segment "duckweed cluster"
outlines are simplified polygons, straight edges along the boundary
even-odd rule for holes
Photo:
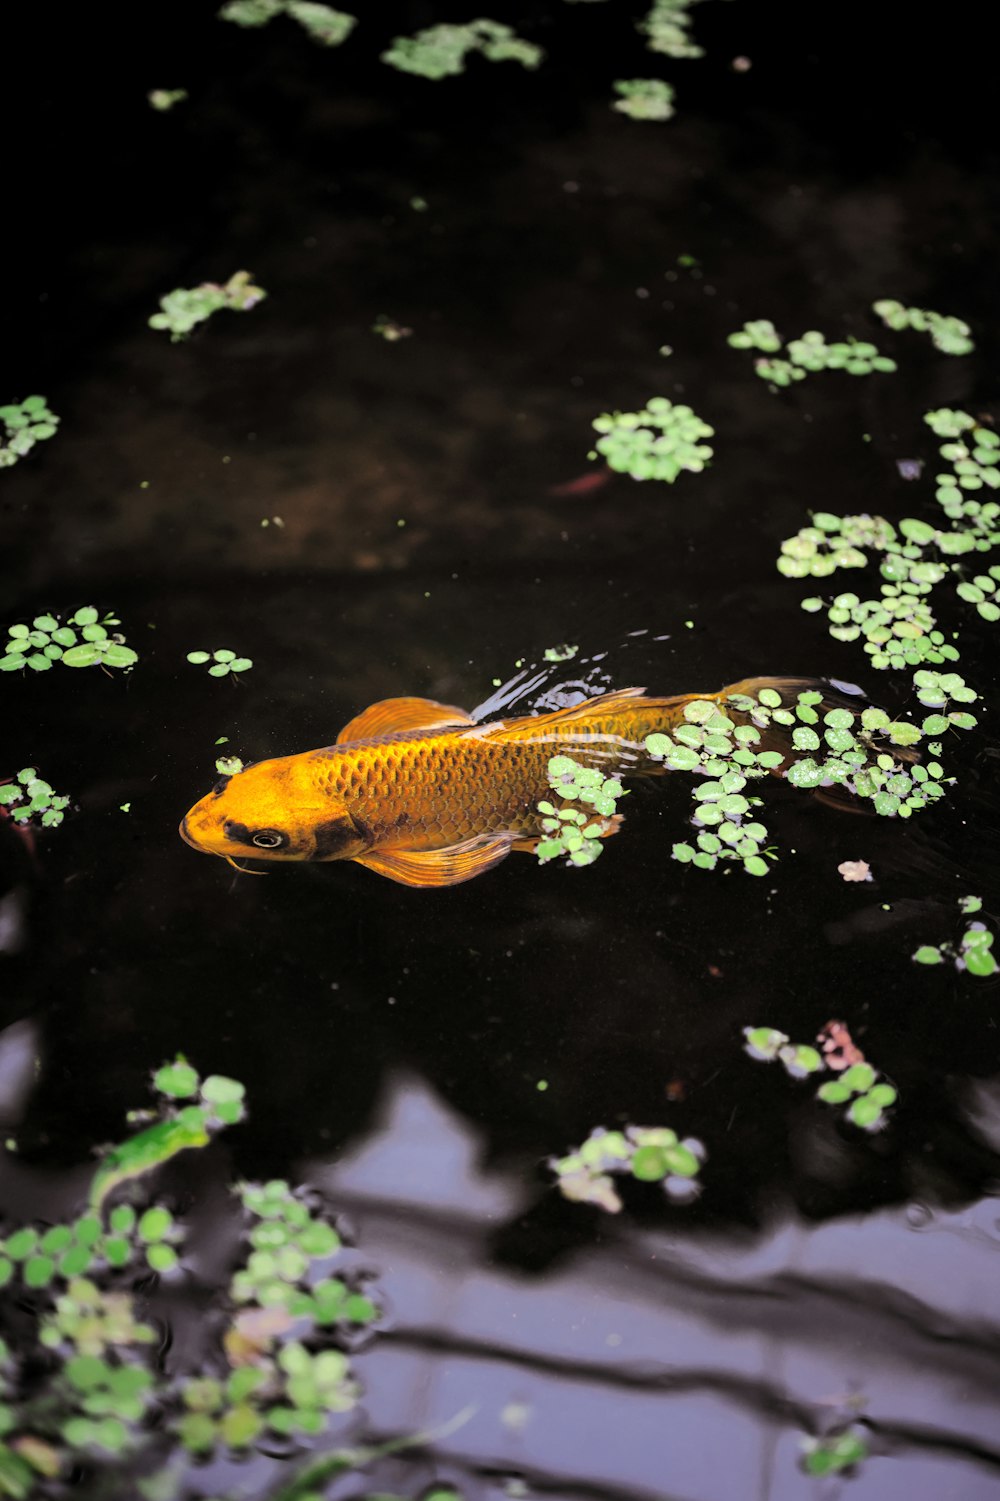
[[[615,828],[617,802],[627,794],[618,778],[607,778],[602,771],[581,765],[567,756],[558,755],[548,761],[548,779],[553,791],[559,794],[559,803],[544,799],[538,805],[544,837],[539,840],[536,852],[540,865],[564,856],[567,864],[579,867],[592,864],[602,852],[601,839]]]
[[[161,1099],[158,1122],[108,1154],[95,1179],[89,1210],[67,1224],[21,1226],[0,1236],[0,1285],[13,1284],[22,1316],[35,1320],[35,1338],[21,1337],[16,1355],[0,1344],[0,1493],[27,1499],[42,1478],[68,1481],[79,1464],[94,1469],[133,1456],[146,1473],[176,1440],[199,1460],[222,1448],[238,1456],[256,1442],[296,1444],[322,1432],[330,1415],[353,1408],[359,1393],[348,1351],[381,1314],[355,1273],[344,1272],[342,1240],[318,1197],[278,1179],[266,1184],[240,1183],[235,1191],[243,1218],[243,1242],[227,1292],[215,1302],[223,1323],[212,1318],[194,1367],[165,1374],[157,1357],[160,1333],[140,1312],[141,1301],[156,1295],[148,1275],[182,1277],[185,1225],[150,1197],[150,1184],[140,1179],[172,1154],[154,1150],[152,1133],[192,1110],[202,1114],[202,1145],[213,1125],[235,1124],[243,1115],[243,1085],[216,1075],[205,1079],[181,1056],[157,1071],[152,1082]],[[132,1479],[107,1468],[97,1470],[102,1495],[132,1495]],[[371,1459],[373,1452],[340,1451],[336,1462],[340,1472]],[[126,1196],[109,1205],[108,1196],[121,1188]],[[145,1421],[155,1406],[159,1421],[151,1426]],[[117,1164],[112,1182],[105,1171],[109,1163]]]
[[[894,1086],[884,1080],[872,1066],[860,1056],[840,1069],[833,1053],[825,1057],[811,1044],[793,1044],[785,1033],[767,1026],[744,1028],[745,1052],[757,1061],[779,1061],[791,1078],[801,1079],[829,1072],[835,1075],[821,1084],[816,1093],[816,1098],[829,1105],[846,1105],[845,1117],[854,1125],[872,1133],[885,1125],[885,1112],[897,1101],[898,1093]]]
[[[60,419],[49,410],[45,396],[31,395],[21,402],[0,406],[0,467],[11,467],[29,454],[38,442],[48,439],[55,435]]]
[[[563,643],[556,646],[546,648],[543,653],[543,661],[556,663],[570,660],[578,654],[579,646],[575,644]]]
[[[935,348],[941,352],[952,355],[967,355],[975,349],[969,325],[957,317],[945,315],[926,309],[905,306],[899,302],[891,299],[884,299],[873,303],[873,310],[886,326],[896,331],[908,329],[928,333]]]
[[[923,944],[911,955],[914,962],[924,965],[938,965],[950,960],[957,969],[978,977],[990,978],[998,972],[998,963],[993,953],[994,935],[980,919],[969,924],[955,943]],[[971,916],[982,910],[982,899],[977,896],[965,896],[958,904],[964,916]]]
[[[671,1128],[629,1126],[623,1131],[595,1128],[583,1144],[563,1158],[549,1160],[548,1166],[555,1173],[559,1192],[572,1202],[589,1203],[610,1213],[619,1212],[623,1206],[614,1181],[616,1177],[629,1177],[639,1182],[659,1183],[668,1197],[677,1202],[691,1202],[701,1191],[698,1176],[707,1154],[703,1144],[693,1136],[682,1140]]]
[[[150,328],[169,332],[173,343],[186,338],[194,328],[220,310],[225,309],[242,312],[250,310],[266,297],[266,292],[253,284],[251,272],[237,271],[223,284],[207,282],[190,289],[177,288],[160,299],[161,311],[151,316],[147,322]]]
[[[35,767],[27,767],[18,772],[15,779],[0,784],[0,806],[5,807],[12,820],[19,825],[25,825],[34,820],[42,828],[53,828],[62,823],[69,800],[69,796],[57,795],[49,783],[38,777]]]
[[[806,1474],[817,1477],[841,1474],[852,1470],[869,1457],[870,1447],[864,1432],[854,1425],[821,1436],[804,1438],[801,1442],[801,1467]]]
[[[196,666],[211,662],[207,669],[209,676],[222,677],[247,671],[253,667],[252,659],[241,657],[229,649],[220,649],[213,652],[198,650],[187,653],[186,660]]]
[[[477,19],[464,24],[440,24],[425,29],[412,36],[398,36],[381,56],[383,61],[398,70],[434,80],[463,73],[469,55],[477,54],[491,62],[514,61],[529,69],[535,69],[545,56],[542,48],[517,36],[511,27],[490,19]]]
[[[620,97],[612,103],[612,108],[636,120],[667,120],[675,115],[674,102],[676,91],[672,85],[661,79],[614,80],[613,88]]]
[[[714,436],[714,429],[697,416],[688,405],[673,403],[664,397],[653,397],[641,411],[605,413],[593,420],[592,426],[601,435],[588,456],[592,460],[602,455],[610,468],[639,480],[658,479],[672,484],[682,471],[701,472],[712,459],[714,449],[704,440]]]
[[[16,671],[28,668],[34,671],[48,671],[57,661],[68,667],[98,666],[128,670],[138,661],[138,654],[125,644],[124,635],[109,629],[120,624],[119,619],[110,613],[101,620],[95,606],[83,606],[64,623],[53,614],[38,615],[30,624],[19,623],[8,627],[8,638],[0,664],[0,671]]]
[[[690,39],[691,20],[690,9],[699,0],[654,0],[646,16],[637,22],[637,28],[646,38],[647,48],[651,51],[680,59],[698,58],[704,55],[703,49]]]
[[[186,101],[188,97],[188,91],[184,89],[169,90],[165,89],[153,89],[147,95],[147,100],[151,107],[159,112],[167,112],[179,103]]]
[[[285,15],[298,23],[315,42],[327,46],[338,46],[345,41],[357,23],[356,17],[314,0],[230,0],[218,13],[220,19],[248,28],[261,27],[280,15]]]
[[[897,364],[879,351],[875,345],[852,337],[845,341],[829,343],[820,331],[810,330],[785,345],[784,356],[779,355],[782,345],[781,337],[770,320],[762,319],[745,323],[742,329],[730,335],[727,341],[732,348],[755,349],[762,353],[755,361],[755,371],[774,388],[788,386],[806,378],[807,374],[824,370],[841,370],[856,376],[896,371]]]

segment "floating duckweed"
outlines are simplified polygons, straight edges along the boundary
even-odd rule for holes
[[[692,41],[689,34],[691,25],[690,8],[698,0],[653,0],[647,15],[636,23],[637,30],[646,37],[646,45],[649,50],[680,59],[702,57],[703,49]]]
[[[925,944],[918,947],[911,957],[914,962],[927,966],[935,966],[950,960],[957,969],[978,977],[989,978],[997,973],[999,967],[993,953],[994,935],[981,920],[968,925],[956,943],[944,942],[938,945]],[[982,911],[982,898],[975,896],[967,896],[959,899],[958,907],[965,917]]]
[[[576,656],[579,650],[579,645],[564,643],[559,645],[544,649],[543,657],[544,661],[556,663],[569,660]]]
[[[862,1432],[854,1428],[846,1430],[828,1434],[821,1437],[804,1438],[801,1442],[801,1465],[806,1474],[819,1477],[843,1473],[854,1468],[870,1455],[869,1443]]]
[[[55,435],[60,419],[49,410],[45,396],[31,395],[21,402],[0,406],[0,424],[3,430],[0,434],[0,467],[11,467],[28,454],[38,442],[48,439]]]
[[[251,273],[237,270],[225,284],[207,282],[190,289],[177,288],[160,299],[161,312],[152,315],[147,322],[151,328],[170,332],[172,342],[177,342],[188,336],[192,329],[218,311],[227,308],[234,311],[249,311],[267,296],[266,292],[253,284]]]
[[[147,100],[151,107],[159,112],[166,112],[170,110],[177,104],[185,101],[188,97],[188,91],[184,89],[155,89],[147,92]]]
[[[975,346],[970,336],[971,330],[964,320],[925,309],[908,308],[893,299],[884,299],[873,303],[873,310],[886,326],[897,331],[908,329],[929,333],[934,347],[944,353],[955,355],[971,354]]]
[[[80,607],[63,625],[53,614],[44,614],[34,618],[31,624],[16,624],[8,628],[8,638],[0,664],[0,671],[15,671],[28,667],[35,671],[47,671],[58,661],[71,668],[97,665],[122,669],[131,668],[138,660],[137,653],[125,645],[125,638],[119,633],[110,633],[108,627],[121,624],[111,613],[99,621],[99,611],[93,606]]]
[[[13,822],[23,825],[34,819],[38,825],[45,828],[57,827],[63,821],[65,810],[69,805],[69,797],[55,794],[50,784],[38,777],[35,768],[27,767],[18,772],[16,779],[0,784],[0,806],[5,806]]]
[[[515,61],[529,69],[535,69],[545,56],[541,48],[517,36],[511,27],[490,19],[480,19],[464,24],[440,24],[425,29],[412,36],[396,36],[388,50],[381,54],[382,61],[399,70],[433,80],[461,74],[470,55],[477,53],[490,62]]]
[[[691,1201],[700,1191],[698,1175],[706,1157],[704,1145],[695,1138],[680,1139],[670,1128],[628,1126],[624,1132],[597,1127],[582,1145],[562,1159],[550,1159],[548,1165],[556,1175],[558,1188],[564,1197],[574,1202],[590,1203],[611,1213],[618,1212],[623,1206],[613,1181],[613,1176],[630,1176],[639,1181],[660,1183],[669,1197],[680,1202]]]
[[[614,80],[613,88],[621,97],[612,103],[613,108],[633,119],[662,121],[673,117],[675,111],[673,103],[676,92],[672,85],[661,79]]]
[[[889,373],[897,369],[896,362],[880,353],[874,344],[851,337],[847,341],[828,344],[822,333],[812,330],[785,345],[784,356],[778,355],[782,338],[769,320],[762,319],[745,323],[741,331],[728,336],[729,346],[737,348],[762,350],[764,354],[754,361],[756,373],[774,388],[788,386],[804,379],[808,373],[823,370],[843,370],[852,375],[866,375],[875,372]]]
[[[561,800],[558,804],[545,799],[537,805],[544,835],[535,848],[540,864],[565,855],[568,865],[583,866],[593,863],[602,852],[601,839],[613,830],[618,800],[627,794],[620,781],[594,768],[583,766],[566,756],[551,757],[548,764],[549,785]]]
[[[833,1077],[818,1086],[815,1097],[828,1105],[847,1105],[846,1116],[851,1123],[870,1132],[880,1129],[884,1123],[884,1114],[897,1100],[897,1092],[894,1086],[879,1078],[877,1071],[859,1054],[841,1023],[831,1023],[817,1040],[824,1044],[823,1054],[812,1044],[793,1044],[785,1033],[771,1027],[745,1027],[743,1033],[747,1055],[759,1061],[780,1061],[789,1077],[800,1079],[823,1073],[832,1073]],[[834,1028],[847,1039],[854,1061],[828,1047],[827,1038]]]
[[[682,471],[701,472],[711,460],[713,453],[711,446],[701,440],[714,436],[714,429],[704,422],[686,405],[677,405],[662,397],[653,397],[641,411],[604,413],[591,424],[600,435],[589,457],[603,456],[610,468],[638,480],[659,479],[672,484]]]
[[[229,649],[220,649],[211,653],[201,650],[191,651],[186,654],[187,661],[195,665],[202,665],[211,661],[213,665],[207,667],[208,674],[214,677],[223,677],[229,674],[237,674],[251,669],[253,665],[252,659],[241,657]]]

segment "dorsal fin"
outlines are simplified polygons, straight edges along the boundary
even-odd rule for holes
[[[495,866],[510,852],[512,842],[509,836],[484,840],[481,835],[443,849],[423,851],[374,851],[353,858],[359,863],[401,884],[423,888],[449,886],[470,880]]]
[[[554,726],[569,725],[582,729],[590,719],[603,717],[608,713],[627,707],[646,694],[645,687],[634,686],[617,690],[585,700],[578,704],[547,713],[478,726],[470,733],[488,736],[492,733],[501,732],[515,723],[526,726],[536,722],[540,732]]]
[[[376,739],[401,732],[471,725],[476,723],[464,709],[417,697],[397,697],[382,700],[370,706],[346,724],[337,737],[337,744]]]

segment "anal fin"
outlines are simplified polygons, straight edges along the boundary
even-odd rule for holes
[[[472,725],[476,722],[464,709],[417,697],[396,697],[376,702],[349,721],[338,734],[336,743],[341,744],[377,739],[393,734],[410,731]]]
[[[425,888],[456,885],[472,879],[497,865],[510,851],[512,844],[509,836],[484,841],[481,835],[443,849],[420,851],[374,851],[355,857],[356,862],[403,885]]]

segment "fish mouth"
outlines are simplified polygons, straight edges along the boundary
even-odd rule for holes
[[[205,852],[202,845],[189,833],[187,815],[181,821],[179,825],[179,832],[183,840],[191,847],[199,852]]]

